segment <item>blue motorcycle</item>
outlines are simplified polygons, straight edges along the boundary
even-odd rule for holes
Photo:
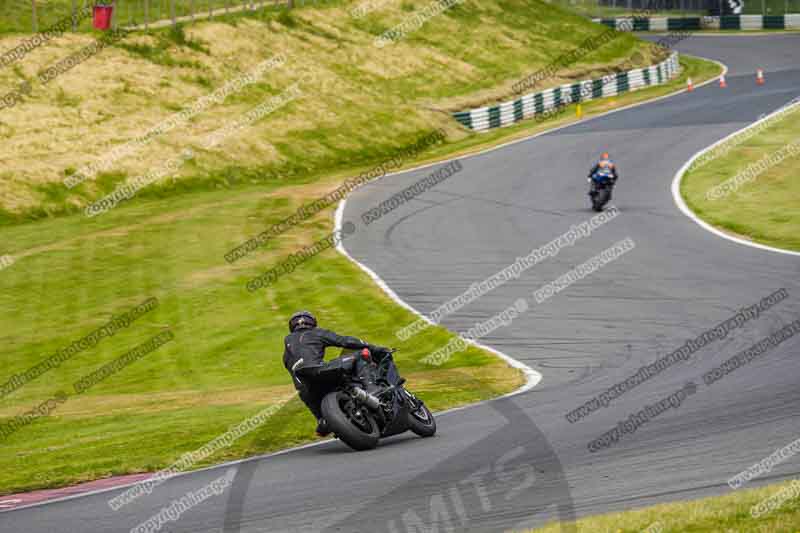
[[[589,193],[593,210],[598,212],[602,211],[605,205],[610,201],[614,185],[616,180],[610,168],[602,168],[590,176],[589,181],[591,185]]]

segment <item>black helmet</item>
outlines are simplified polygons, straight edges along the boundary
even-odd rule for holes
[[[289,329],[291,333],[298,329],[312,328],[317,326],[317,322],[314,316],[308,311],[299,311],[294,313],[289,320]]]

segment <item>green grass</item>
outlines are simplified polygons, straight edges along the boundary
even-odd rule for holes
[[[120,48],[158,65],[169,67],[182,67],[198,69],[203,69],[197,61],[187,61],[174,58],[170,52],[172,48],[192,50],[210,56],[209,48],[201,41],[187,37],[182,23],[163,31],[155,33],[151,43],[133,43],[121,42],[116,45]],[[211,88],[212,84],[209,79],[204,78],[206,83],[202,84],[207,88]]]
[[[636,510],[584,518],[576,522],[578,533],[680,533],[796,533],[800,528],[800,499],[790,499],[768,514],[755,518],[751,514],[751,508],[791,486],[791,481],[754,489],[740,489],[724,496],[658,505]],[[558,533],[562,530],[560,524],[552,524],[528,533]]]
[[[531,10],[527,3],[468,0],[381,55],[369,46],[374,33],[398,23],[407,13],[400,5],[370,17],[369,30],[359,30],[344,10],[297,10],[281,23],[277,14],[232,17],[229,22],[194,25],[182,35],[163,31],[127,42],[82,65],[48,93],[35,91],[31,103],[0,117],[0,133],[13,140],[15,163],[4,168],[0,203],[6,214],[0,232],[4,248],[17,261],[0,272],[0,340],[4,341],[2,382],[150,296],[158,297],[161,305],[128,328],[0,400],[3,421],[34,406],[166,328],[174,332],[174,340],[8,438],[0,462],[0,494],[164,467],[225,431],[227,427],[294,393],[281,359],[287,317],[298,308],[313,308],[324,326],[399,348],[398,363],[413,389],[435,410],[491,397],[517,388],[522,378],[488,353],[471,348],[437,369],[419,362],[425,355],[448,342],[452,334],[434,327],[401,344],[392,332],[416,318],[390,301],[361,270],[333,251],[324,252],[256,295],[245,291],[245,282],[332,230],[332,209],[326,210],[231,266],[222,255],[362,170],[388,158],[426,132],[443,127],[449,141],[424,153],[417,162],[469,152],[574,120],[566,115],[545,123],[530,121],[482,135],[464,132],[447,113],[487,99],[506,99],[511,83],[548,63],[554,54],[606,29],[542,4]],[[193,142],[186,131],[176,131],[92,183],[68,191],[59,181],[90,156],[93,145],[114,146],[154,123],[246,68],[235,61],[244,57],[253,62],[288,48],[299,65],[317,67],[324,83],[307,103],[290,105],[256,124],[223,151],[200,153],[178,176],[139,192],[132,200],[93,220],[78,214],[81,206],[137,172],[138,159],[148,168]],[[252,455],[311,440],[314,420],[294,398],[276,417],[208,462]],[[212,130],[281,90],[296,78],[282,71],[230,98],[222,107],[197,118],[187,130]],[[638,51],[649,58],[650,47],[622,34],[569,72],[577,77],[616,68]],[[684,78],[665,86],[585,105],[588,115],[675,90]],[[63,131],[51,155],[68,154],[45,172],[25,173],[47,149],[46,135]],[[684,65],[697,82],[718,72],[716,65],[684,57]],[[65,39],[64,51],[57,45],[47,53],[63,55],[84,42]],[[25,75],[53,59],[26,58]],[[77,122],[89,125],[78,139],[71,132]],[[13,203],[27,196],[32,202],[21,206]]]
[[[757,242],[785,249],[800,251],[800,183],[797,179],[797,168],[800,157],[789,157],[741,186],[724,198],[712,199],[707,197],[708,190],[735,176],[763,158],[775,153],[788,144],[800,142],[800,109],[795,109],[767,128],[739,144],[730,144],[730,151],[704,164],[694,165],[682,179],[681,192],[689,207],[700,217],[721,229]]]
[[[758,1],[744,2],[743,14],[768,15],[782,15],[788,13],[800,13],[800,0],[771,0]]]
[[[491,397],[514,388],[520,381],[492,356],[471,348],[440,368],[431,368],[418,360],[448,341],[451,335],[439,328],[429,330],[406,343],[398,343],[389,324],[408,324],[415,316],[394,304],[356,267],[332,250],[312,259],[268,289],[252,295],[243,288],[247,280],[262,272],[266,263],[297,249],[300,240],[320,238],[330,227],[328,216],[317,217],[306,227],[278,239],[256,257],[228,266],[221,256],[240,241],[240,235],[254,233],[290,214],[300,201],[272,195],[270,186],[212,193],[195,193],[167,199],[142,200],[126,208],[116,209],[92,221],[75,216],[6,228],[2,236],[14,243],[15,264],[0,272],[0,306],[15,311],[0,318],[4,351],[3,378],[22,371],[99,326],[110,317],[153,295],[160,299],[160,307],[126,329],[30,383],[0,402],[0,411],[6,416],[24,411],[60,390],[71,392],[72,383],[169,326],[176,339],[79,396],[73,396],[50,417],[23,428],[3,443],[4,453],[0,459],[0,492],[55,485],[117,473],[144,471],[164,465],[224,431],[227,426],[292,392],[281,358],[287,317],[298,308],[314,309],[324,327],[369,338],[371,342],[399,347],[398,364],[434,409]],[[283,415],[214,460],[274,449],[309,439],[314,421],[295,401]]]
[[[642,9],[627,9],[625,0],[621,0],[617,3],[619,7],[614,7],[611,5],[602,5],[596,0],[555,0],[555,3],[566,9],[569,9],[588,17],[609,18],[636,15],[642,16]],[[672,9],[649,9],[646,16],[655,17],[669,17],[673,18],[699,16],[707,14],[705,11]]]
[[[149,8],[145,14],[144,0],[116,0],[114,21],[119,25],[144,24],[146,15],[148,22],[171,19],[170,0],[149,0]],[[5,34],[33,33],[33,12],[31,2],[23,0],[0,0],[0,35]],[[176,17],[190,16],[193,10],[200,20],[212,9],[216,16],[225,12],[226,6],[230,9],[248,6],[247,0],[174,0],[175,12]],[[72,9],[71,0],[51,0],[47,1],[37,0],[36,19],[38,23],[38,31],[42,31],[48,27],[62,20],[70,20]],[[91,31],[91,15],[80,22],[79,31]],[[85,0],[76,0],[76,10],[80,11],[84,5],[93,5],[93,2],[85,2]],[[274,2],[270,1],[259,6],[260,9],[272,10],[276,8]],[[310,6],[317,2],[308,2]],[[296,2],[299,7],[302,2]]]

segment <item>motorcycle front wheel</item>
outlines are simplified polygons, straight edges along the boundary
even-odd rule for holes
[[[598,212],[602,210],[605,205],[609,200],[610,192],[607,188],[602,188],[604,189],[599,190],[596,195],[592,199],[593,205],[593,209]]]
[[[341,391],[328,393],[324,398],[321,406],[323,415],[333,433],[346,444],[356,450],[361,451],[375,448],[379,440],[380,431],[374,418],[365,407],[360,405],[349,395]]]
[[[409,401],[409,407],[408,422],[410,430],[421,437],[432,437],[436,432],[436,422],[433,415],[424,403],[409,392],[405,390],[403,391]]]

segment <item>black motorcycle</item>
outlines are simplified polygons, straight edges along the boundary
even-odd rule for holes
[[[380,439],[410,430],[423,438],[433,436],[436,431],[436,421],[426,405],[412,393],[403,387],[405,380],[400,377],[393,359],[393,350],[374,355],[366,348],[359,352],[342,356],[330,362],[326,371],[314,378],[312,386],[321,389],[324,395],[321,407],[323,415],[334,435],[355,450],[368,450],[376,447]]]
[[[610,201],[612,192],[614,185],[614,180],[605,176],[595,174],[588,179],[591,184],[591,187],[589,193],[593,210],[598,212],[602,211],[605,205]]]

